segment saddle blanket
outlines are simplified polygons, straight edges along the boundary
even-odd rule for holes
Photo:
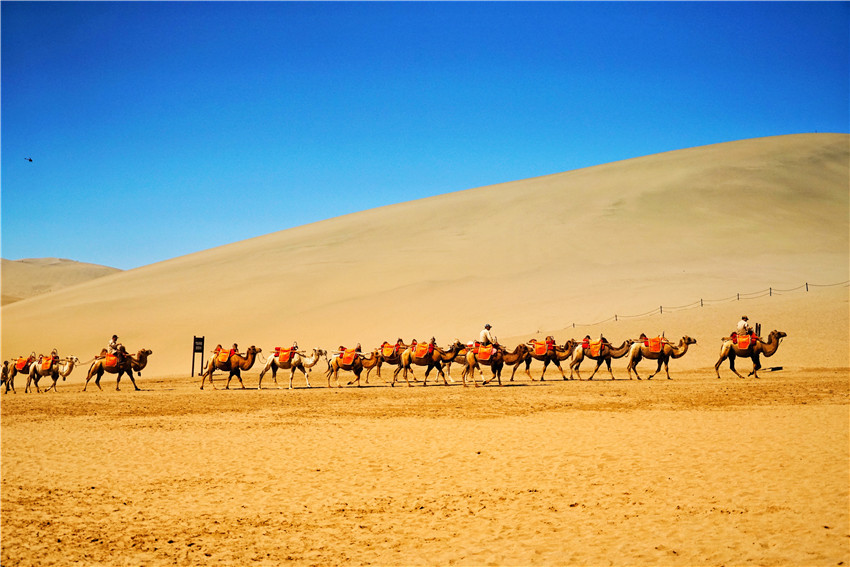
[[[479,345],[475,353],[478,359],[482,361],[490,360],[494,351],[494,345],[489,345],[485,346],[483,345]]]
[[[433,352],[432,345],[429,343],[420,343],[415,346],[413,351],[413,355],[418,358],[422,358]]]
[[[275,355],[278,359],[279,362],[284,363],[289,361],[292,355],[293,349],[291,348],[284,349],[280,347],[275,347]]]
[[[49,371],[51,368],[53,363],[53,359],[50,357],[48,357],[41,360],[41,370],[44,372]]]
[[[355,347],[350,349],[345,349],[341,357],[343,364],[348,365],[352,364],[357,354]]]
[[[117,367],[118,365],[118,357],[115,355],[111,354],[107,354],[104,362],[104,366],[109,367]]]
[[[15,366],[16,370],[21,371],[25,368],[29,360],[28,358],[20,358],[16,361]]]
[[[385,357],[389,357],[393,356],[396,352],[396,345],[388,344],[386,344],[382,346],[382,355]]]
[[[660,353],[662,349],[663,341],[661,337],[656,337],[644,342],[646,346],[648,346],[651,353]]]
[[[739,349],[745,349],[749,347],[752,339],[750,335],[740,335],[736,333],[732,335],[732,339],[734,344],[736,344]]]
[[[541,356],[545,356],[549,349],[549,344],[545,342],[534,341],[533,346],[533,351],[534,355]]]
[[[227,363],[230,357],[230,355],[229,351],[223,350],[221,350],[217,356],[217,359],[219,363]]]
[[[602,348],[603,343],[601,339],[599,340],[589,342],[589,346],[590,356],[599,356]]]

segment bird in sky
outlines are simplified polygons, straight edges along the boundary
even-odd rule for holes
[[[27,157],[24,159],[30,162],[33,162],[32,158],[28,157]]]

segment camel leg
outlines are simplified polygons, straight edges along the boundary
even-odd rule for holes
[[[550,361],[547,359],[542,362],[544,362],[544,366],[543,370],[541,374],[540,381],[545,381],[545,373],[548,367]]]
[[[296,369],[297,368],[293,365],[290,369],[290,373],[289,384],[288,389],[293,389],[293,381]],[[306,377],[306,372],[305,374],[305,379]]]
[[[409,380],[407,376],[408,374],[409,366],[405,366],[403,376],[407,383],[409,387],[413,387]],[[410,369],[411,373],[412,375],[412,369]],[[426,381],[427,379],[427,372],[426,374]]]
[[[531,360],[529,357],[529,359],[525,361],[525,371],[527,375],[531,376],[530,373],[529,369],[530,369]],[[510,381],[514,381],[514,374],[516,370],[516,368],[520,365],[517,365],[512,373]]]
[[[759,378],[757,372],[761,367],[759,354],[755,354],[751,357],[753,361],[753,371],[747,376],[754,376],[755,378]]]
[[[596,360],[597,364],[594,370],[588,379],[589,380],[593,380],[593,378],[601,366],[603,361],[601,358]]]
[[[442,377],[444,381],[444,385],[449,385],[447,380],[445,374],[442,369],[442,365],[440,365],[436,367],[438,371],[438,375]]]
[[[57,385],[58,381],[58,377],[53,379],[52,385],[45,391],[48,392],[52,390],[58,393]]]
[[[102,368],[98,370],[98,371],[95,378],[95,384],[98,388],[101,392],[102,391],[102,387],[100,385],[100,381],[102,377],[104,372]]]
[[[730,368],[739,378],[744,379],[745,377],[738,372],[735,368],[735,360],[736,356],[731,353],[730,352],[729,358]]]
[[[300,369],[303,374],[308,388],[311,388],[310,381],[309,383],[308,373],[302,365],[300,368]]]
[[[556,359],[552,361],[556,366],[561,374],[563,380],[567,380],[567,378],[560,364],[560,361]]]
[[[660,372],[663,364],[664,364],[664,360],[663,357],[659,357],[659,359],[657,359],[657,368],[655,372],[648,376],[648,379],[651,379]]]
[[[135,391],[139,391],[141,390],[137,385],[134,378],[132,366],[128,374]]]

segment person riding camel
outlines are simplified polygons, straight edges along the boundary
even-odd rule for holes
[[[485,346],[498,344],[496,340],[490,332],[491,326],[488,322],[482,330],[479,335],[479,344]]]
[[[108,344],[107,349],[107,353],[113,355],[117,356],[118,360],[118,364],[120,367],[123,362],[126,355],[126,351],[121,343],[118,342],[118,336],[114,334]]]

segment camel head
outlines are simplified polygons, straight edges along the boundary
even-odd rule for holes
[[[780,331],[776,330],[772,330],[774,331],[771,331],[770,336],[776,336],[777,340],[780,339],[787,337],[787,333]]]
[[[687,345],[697,344],[697,340],[686,335],[687,336],[683,336],[683,343]]]

